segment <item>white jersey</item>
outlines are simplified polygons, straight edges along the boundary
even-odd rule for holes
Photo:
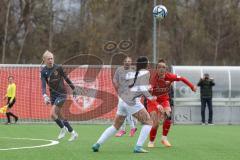
[[[129,86],[132,82],[128,79],[126,79],[126,75],[130,72],[132,72],[135,70],[131,67],[128,69],[124,69],[124,68],[122,65],[120,68],[119,66],[115,72],[113,79],[117,82],[118,86],[118,94],[120,97],[122,93],[123,94],[127,89],[128,91]]]
[[[139,71],[136,81],[133,87],[131,88],[127,88],[121,96],[120,98],[126,103],[131,106],[136,104],[137,100],[138,102],[141,96],[145,96],[147,98],[151,99],[153,98],[151,94],[150,94],[148,90],[150,89],[149,81],[150,77],[150,72],[147,70],[143,69]],[[128,72],[126,75],[126,80],[130,80],[130,84],[132,84],[134,81],[134,79],[136,72]]]

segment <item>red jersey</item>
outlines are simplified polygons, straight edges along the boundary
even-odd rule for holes
[[[151,81],[150,82],[153,90],[152,95],[157,96],[157,101],[167,100],[169,99],[169,95],[171,84],[175,81],[181,81],[187,85],[193,90],[194,86],[194,85],[185,78],[169,72],[166,72],[164,78],[161,78],[157,75],[159,74],[155,74],[151,77]]]

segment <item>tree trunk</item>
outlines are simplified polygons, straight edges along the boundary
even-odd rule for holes
[[[22,43],[17,57],[16,64],[19,64],[23,51],[23,49],[25,42],[27,36],[29,32],[28,26],[27,25],[27,29],[24,35]]]
[[[2,54],[2,64],[6,63],[5,62],[6,48],[7,39],[8,31],[8,22],[10,10],[11,4],[11,0],[8,0],[8,4],[7,8],[6,19],[4,33],[3,47]]]
[[[51,52],[53,48],[52,41],[53,43],[53,22],[54,18],[53,9],[53,1],[51,0],[49,0],[49,13],[50,17],[49,28],[49,41],[48,48]]]
[[[221,36],[220,24],[218,24],[217,33],[216,41],[215,42],[215,46],[214,61],[214,65],[216,65],[217,61],[219,48],[219,44],[221,40],[220,37],[221,39],[220,35]]]

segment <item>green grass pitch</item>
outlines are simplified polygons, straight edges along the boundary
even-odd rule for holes
[[[169,139],[173,146],[170,148],[164,148],[159,142],[160,140],[159,135],[156,141],[156,148],[150,149],[146,148],[146,142],[144,147],[151,152],[144,154],[133,154],[133,148],[135,144],[140,130],[140,125],[135,137],[131,138],[126,135],[124,137],[118,138],[113,137],[106,142],[100,149],[99,153],[93,153],[91,149],[92,144],[97,140],[100,135],[108,125],[74,125],[75,130],[79,133],[79,140],[72,142],[68,142],[69,135],[58,144],[53,146],[40,148],[14,150],[0,151],[0,160],[196,160],[236,160],[240,159],[240,127],[236,125],[231,126],[219,125],[211,126],[189,125],[174,125],[171,129]],[[42,139],[49,139],[53,140],[57,137],[59,130],[56,125],[0,125],[0,149],[14,147],[16,148],[26,146],[34,146],[48,143],[49,142],[37,141],[21,140],[7,139],[2,137],[9,137],[16,138],[18,137]]]

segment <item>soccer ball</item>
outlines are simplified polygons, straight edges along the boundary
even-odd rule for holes
[[[154,7],[153,12],[153,16],[160,20],[164,19],[167,15],[168,13],[167,8],[163,5],[158,5]]]

